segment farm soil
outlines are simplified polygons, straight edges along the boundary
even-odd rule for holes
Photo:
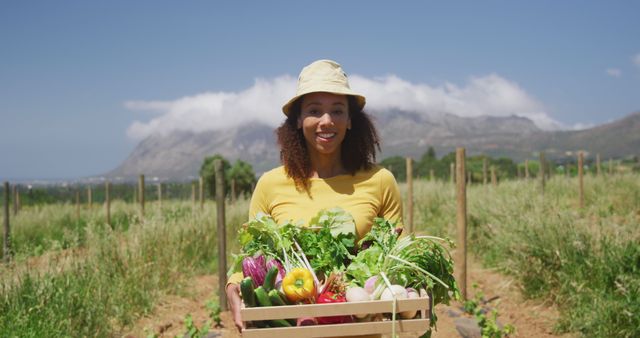
[[[499,297],[485,305],[498,311],[498,323],[515,325],[516,331],[511,337],[573,337],[569,335],[557,335],[553,333],[553,327],[559,313],[554,307],[536,301],[524,300],[512,279],[489,269],[482,268],[479,263],[471,260],[467,263],[469,267],[468,276],[468,297],[472,298],[475,290],[470,286],[476,283],[487,299]],[[217,291],[217,275],[206,275],[194,278],[186,287],[192,293],[184,296],[166,296],[161,299],[155,311],[151,316],[140,319],[130,331],[125,333],[122,337],[145,337],[150,333],[155,333],[159,337],[182,337],[186,331],[184,324],[184,319],[187,314],[191,314],[195,325],[201,327],[209,318],[205,304]],[[438,318],[437,330],[433,333],[432,337],[437,338],[460,337],[456,329],[455,320],[460,317],[451,316],[455,313],[465,317],[470,317],[461,313],[462,304],[456,303],[449,306],[440,305],[435,308]],[[240,338],[241,336],[234,327],[229,312],[223,312],[221,316],[223,323],[223,328],[211,329],[210,332],[220,333],[221,337]],[[401,338],[418,337],[420,333],[401,334]]]

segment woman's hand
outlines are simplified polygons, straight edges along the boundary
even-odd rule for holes
[[[245,328],[242,320],[240,311],[242,306],[242,301],[240,295],[240,289],[238,284],[229,284],[226,289],[227,299],[233,319],[235,325],[240,333]]]

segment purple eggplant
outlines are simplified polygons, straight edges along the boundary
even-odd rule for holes
[[[252,277],[255,287],[262,285],[264,281],[267,271],[267,269],[264,256],[260,255],[257,255],[252,257],[245,257],[242,262],[242,269],[244,277]]]

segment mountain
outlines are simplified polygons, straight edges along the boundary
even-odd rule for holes
[[[204,157],[219,153],[232,161],[241,159],[252,164],[255,170],[260,172],[273,167],[279,159],[279,151],[275,144],[275,138],[274,129],[264,124],[256,123],[250,123],[237,128],[232,128],[222,131],[208,131],[197,133],[189,131],[175,131],[166,135],[152,135],[143,140],[120,166],[106,175],[108,177],[119,177],[125,179],[130,179],[142,173],[149,177],[157,177],[162,180],[173,179],[189,179],[197,176]]]
[[[555,159],[573,155],[579,149],[591,154],[600,153],[603,158],[637,155],[640,151],[640,111],[616,121],[580,131],[542,131],[529,119],[515,116],[503,117],[486,116],[469,118],[446,114],[433,114],[429,116],[413,112],[401,111],[372,112],[382,140],[383,148],[378,160],[395,155],[419,157],[432,145],[439,156],[452,151],[457,147],[465,147],[468,155],[485,154],[492,156],[506,156],[518,161],[537,158],[538,151],[545,151],[547,158]],[[187,131],[175,131],[166,135],[152,135],[141,142],[121,165],[105,176],[131,179],[142,173],[149,177],[157,177],[164,180],[186,179],[197,177],[200,166],[204,157],[220,153],[232,162],[238,159],[251,163],[258,174],[279,165],[279,150],[275,140],[274,128],[257,122],[221,131],[209,131],[198,133]]]

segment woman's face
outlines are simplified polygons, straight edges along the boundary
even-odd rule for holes
[[[308,146],[309,151],[315,152],[326,155],[338,153],[345,136],[347,129],[351,129],[351,123],[349,115],[348,102],[347,96],[323,92],[317,92],[304,95],[301,102],[301,113],[298,119],[298,128],[302,128],[304,136]]]

